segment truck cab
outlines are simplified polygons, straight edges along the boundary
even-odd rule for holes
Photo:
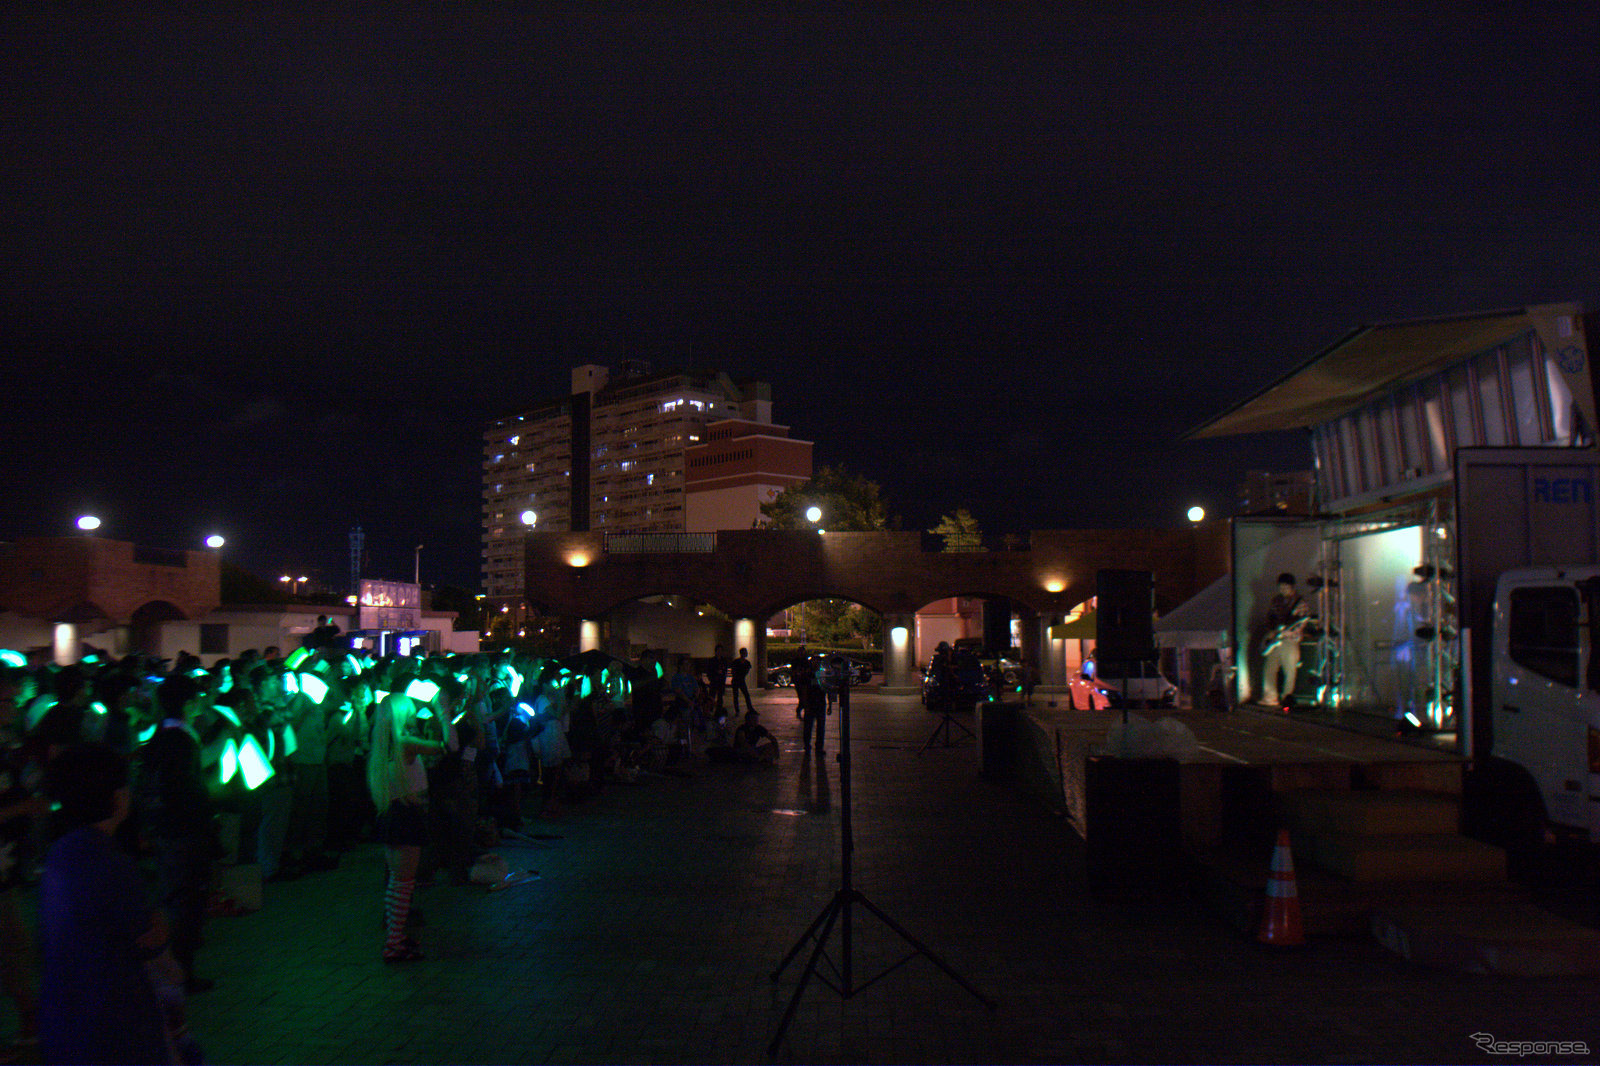
[[[1568,567],[1533,567],[1506,571],[1497,579],[1492,640],[1492,687],[1493,759],[1509,789],[1501,799],[1508,814],[1527,828],[1577,831],[1600,843],[1600,664],[1595,629],[1600,623],[1600,566],[1585,565]]]

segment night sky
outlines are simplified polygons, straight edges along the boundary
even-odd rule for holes
[[[290,569],[344,581],[349,526],[365,526],[374,576],[409,577],[418,542],[424,581],[478,586],[481,435],[487,419],[566,390],[572,365],[635,358],[771,381],[777,420],[816,444],[817,463],[842,463],[877,480],[908,529],[967,505],[987,530],[1178,523],[1192,501],[1223,513],[1244,470],[1309,466],[1300,434],[1184,445],[1181,434],[1365,322],[1572,299],[1600,309],[1600,31],[1593,5],[1221,5],[1129,13],[1123,5],[566,5],[236,14],[161,2],[90,9],[8,6],[0,18],[5,285],[0,290],[5,463],[0,537],[67,532],[76,513],[95,510],[110,537],[179,548],[220,530],[232,557],[269,578]]]

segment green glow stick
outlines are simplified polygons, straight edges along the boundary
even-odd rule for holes
[[[36,699],[29,708],[27,728],[31,731],[48,711],[56,706],[58,702],[54,697]]]
[[[266,756],[269,762],[276,756],[276,733],[270,729],[267,732],[267,740],[268,746]]]
[[[270,764],[270,757],[264,754],[254,736],[248,734],[238,752],[238,767],[247,789],[254,790],[276,773]]]
[[[406,696],[416,701],[426,703],[431,702],[439,693],[439,686],[435,682],[418,679],[410,683],[405,692]]]
[[[299,682],[296,674],[292,673],[286,673],[283,675],[283,682],[286,692],[297,695],[301,691]]]
[[[352,672],[352,676],[360,674],[363,670],[364,666],[361,660],[353,654],[347,654],[346,661]]]
[[[88,664],[97,664],[100,660],[99,654],[91,653],[82,657],[81,662]],[[21,665],[20,663],[15,665]]]
[[[239,749],[234,739],[230,737],[226,741],[219,763],[219,783],[226,785],[239,770]]]
[[[351,721],[354,711],[354,706],[347,701],[344,706],[345,708],[345,713],[342,720],[342,724],[347,724]]]
[[[302,674],[300,681],[300,691],[315,703],[320,705],[326,697],[329,691],[329,686],[321,678],[311,674]]]
[[[417,712],[416,717],[417,720],[428,720],[432,718],[433,714],[431,709],[427,707],[424,707]]]
[[[586,698],[591,694],[592,688],[592,682],[589,676],[585,675],[582,679],[579,694],[581,698]]]
[[[284,753],[286,757],[291,756],[296,751],[298,746],[296,734],[291,724],[285,723],[283,729]]]
[[[90,711],[103,717],[109,713],[108,709],[104,703],[99,701],[93,701],[89,707]]]
[[[661,663],[658,660],[654,665],[655,670],[658,680],[664,676],[663,668]]]
[[[148,742],[154,735],[158,728],[158,724],[153,724],[141,732],[138,737],[138,741],[142,744]]]
[[[515,668],[508,665],[506,669],[510,676],[511,682],[511,694],[514,698],[520,695],[524,679],[522,674],[518,672]]]
[[[231,669],[223,672],[222,677],[217,690],[218,694],[223,694],[229,692],[233,687],[233,675]]]
[[[302,647],[289,655],[285,662],[286,667],[291,670],[297,669],[311,654],[310,650]]]
[[[0,663],[10,666],[17,667],[22,667],[26,665],[26,658],[20,653],[16,651],[8,649],[0,649]]]
[[[380,703],[391,694],[389,691],[374,689],[375,701],[376,702]]]
[[[238,727],[242,724],[237,716],[231,708],[222,704],[215,704],[214,708],[216,712],[231,722],[233,726]]]
[[[189,675],[193,678],[199,678],[208,676],[208,671],[203,668],[197,668],[190,671]]]

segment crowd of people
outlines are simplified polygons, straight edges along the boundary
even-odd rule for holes
[[[182,1022],[182,1002],[213,984],[194,969],[205,919],[251,906],[221,890],[215,876],[224,863],[254,867],[270,883],[337,867],[342,852],[371,839],[383,845],[387,863],[381,959],[402,964],[424,957],[412,931],[412,897],[419,883],[438,877],[469,883],[475,863],[507,836],[518,834],[531,808],[548,817],[604,788],[652,773],[676,773],[692,759],[771,766],[779,746],[748,699],[749,652],[669,664],[654,654],[629,663],[595,651],[556,661],[507,652],[374,657],[324,622],[289,655],[274,647],[207,664],[184,653],[175,660],[91,655],[74,665],[28,664],[12,653],[0,670],[0,983],[20,1017],[19,1043],[42,1041],[46,1061],[196,1061]],[[39,877],[39,968],[16,890]],[[145,909],[143,884],[154,881],[156,909]]]

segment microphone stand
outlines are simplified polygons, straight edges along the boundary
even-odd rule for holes
[[[840,725],[839,742],[841,833],[841,884],[826,905],[770,975],[775,983],[788,965],[813,937],[816,942],[767,1052],[773,1058],[793,1018],[810,977],[814,976],[846,1000],[921,954],[992,1011],[998,1004],[978,991],[942,959],[858,891],[852,882],[853,836],[851,809],[850,731],[850,679],[847,671],[839,688]],[[858,905],[871,913],[909,945],[911,952],[870,979],[857,984],[854,977],[852,908]],[[824,958],[826,943],[836,924],[841,930],[841,958],[838,967],[829,958],[829,966],[839,978],[837,983],[818,971],[818,963]]]

